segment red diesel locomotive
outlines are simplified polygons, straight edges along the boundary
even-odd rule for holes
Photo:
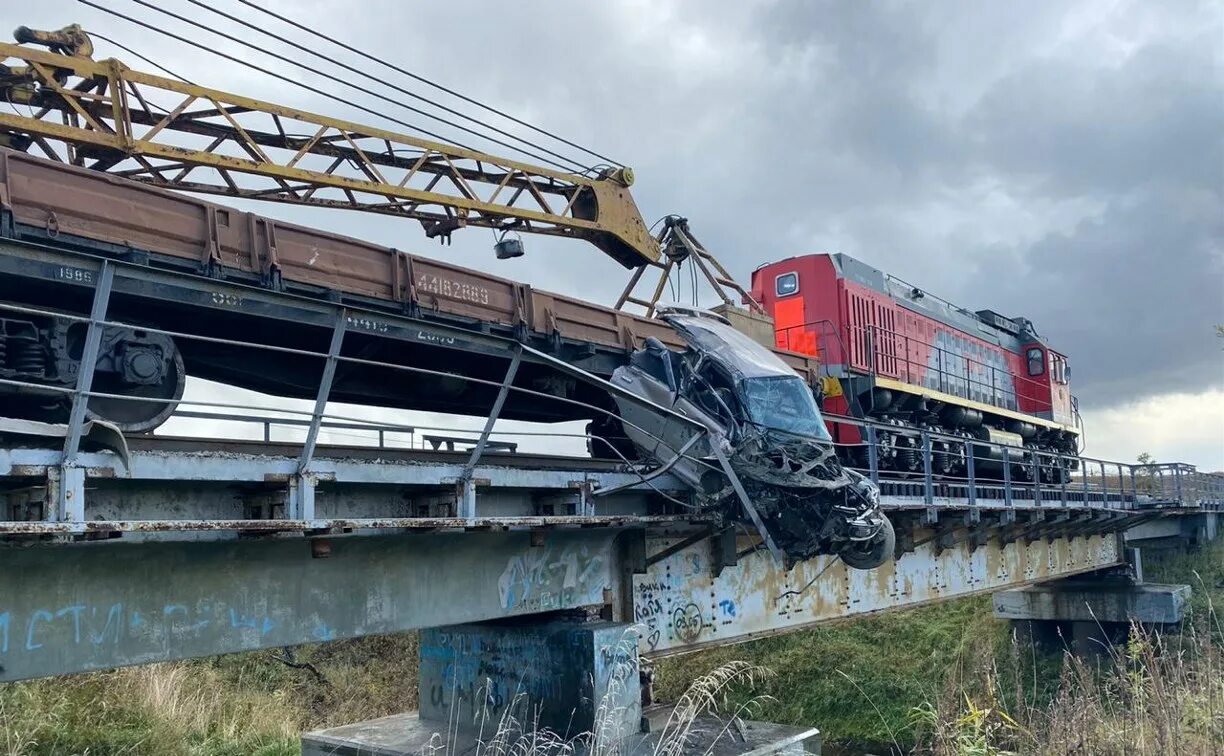
[[[1065,481],[1073,462],[1042,455],[1035,466],[1033,451],[1075,455],[1079,451],[1081,428],[1076,399],[1070,394],[1068,358],[1048,346],[1026,318],[1007,318],[989,310],[968,311],[843,254],[810,254],[767,264],[753,272],[751,293],[775,319],[776,346],[819,357],[824,378],[823,408],[830,414],[875,420],[898,429],[876,433],[880,468],[912,473],[922,468],[920,430],[932,430],[933,472],[944,476],[965,473],[965,443],[956,439],[972,439],[976,472],[1000,471],[1004,446],[1024,447],[1028,452],[1009,452],[1012,475],[1031,480],[1037,469],[1046,482]],[[866,449],[859,426],[831,422],[830,431],[852,464],[865,464]]]

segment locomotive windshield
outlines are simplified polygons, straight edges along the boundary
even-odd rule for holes
[[[831,440],[812,391],[803,380],[796,375],[746,378],[741,384],[747,414],[750,421],[770,429],[826,440]]]

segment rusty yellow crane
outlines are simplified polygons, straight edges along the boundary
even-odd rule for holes
[[[530,233],[581,239],[634,271],[616,306],[637,305],[653,315],[675,266],[690,260],[727,305],[743,303],[763,312],[720,263],[695,238],[684,219],[670,215],[653,236],[629,191],[634,178],[631,168],[607,165],[585,173],[557,170],[445,143],[314,113],[134,70],[116,59],[94,60],[92,39],[77,24],[57,31],[16,30],[17,44],[0,43],[0,95],[27,111],[0,112],[0,144],[163,188],[256,200],[356,210],[419,220],[427,237],[448,240],[453,232],[468,226],[489,228],[502,234]],[[647,269],[660,269],[660,277],[646,299],[633,294]],[[499,257],[522,254],[512,238],[498,245]]]

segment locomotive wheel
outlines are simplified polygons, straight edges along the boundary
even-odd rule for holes
[[[933,474],[948,476],[953,470],[956,464],[955,454],[948,443],[940,441],[933,444],[932,459]]]
[[[125,384],[112,375],[100,373],[96,375],[93,384],[93,392],[137,397],[141,400],[94,396],[89,399],[87,413],[90,418],[102,420],[113,424],[126,433],[147,433],[161,425],[172,414],[183,395],[186,375],[181,354],[175,349],[171,366],[161,382],[151,385],[135,385]]]
[[[911,436],[902,436],[893,443],[897,449],[894,464],[897,470],[904,473],[915,473],[923,468],[922,453],[918,446],[919,441]]]

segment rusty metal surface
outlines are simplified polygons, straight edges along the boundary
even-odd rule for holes
[[[704,540],[649,566],[647,573],[633,577],[632,604],[633,620],[645,626],[641,649],[644,654],[665,655],[773,635],[828,621],[935,602],[1024,585],[1116,565],[1124,561],[1117,533],[1004,544],[996,539],[976,549],[966,542],[941,551],[931,541],[872,572],[853,570],[829,557],[817,557],[786,571],[776,567],[765,551],[752,552],[713,578],[711,542]],[[663,550],[675,540],[650,538],[647,553]],[[915,541],[932,534],[918,531]]]
[[[263,277],[275,268],[285,281],[489,323],[525,327],[534,332],[626,349],[652,335],[672,347],[683,348],[683,341],[666,324],[563,295],[534,291],[530,286],[468,268],[305,227],[282,222],[108,175],[0,148],[0,191],[16,223],[44,230],[57,236],[71,236],[164,255]],[[815,375],[815,361],[797,353],[778,351],[780,357],[803,375]]]
[[[673,527],[710,523],[715,519],[711,515],[692,514],[686,515],[520,516],[467,518],[455,517],[354,518],[303,520],[264,519],[116,520],[73,522],[22,521],[0,523],[0,535],[58,535],[124,533],[226,531],[251,533],[306,532],[316,535],[362,529],[424,531],[446,530],[479,531],[566,529],[610,529]]]
[[[656,262],[661,253],[627,188],[633,183],[631,168],[599,170],[569,161],[558,163],[537,155],[561,170],[540,167],[466,148],[338,119],[137,71],[113,59],[100,61],[0,43],[0,59],[16,70],[3,84],[0,96],[32,106],[22,113],[0,113],[0,131],[21,148],[35,144],[47,154],[83,165],[81,153],[90,152],[92,168],[120,173],[145,182],[184,190],[315,206],[344,208],[417,219],[438,237],[468,225],[499,229],[510,223],[519,231],[585,239],[628,268]],[[275,75],[291,86],[308,87],[295,78]],[[207,147],[200,144],[200,136],[213,139]]]

